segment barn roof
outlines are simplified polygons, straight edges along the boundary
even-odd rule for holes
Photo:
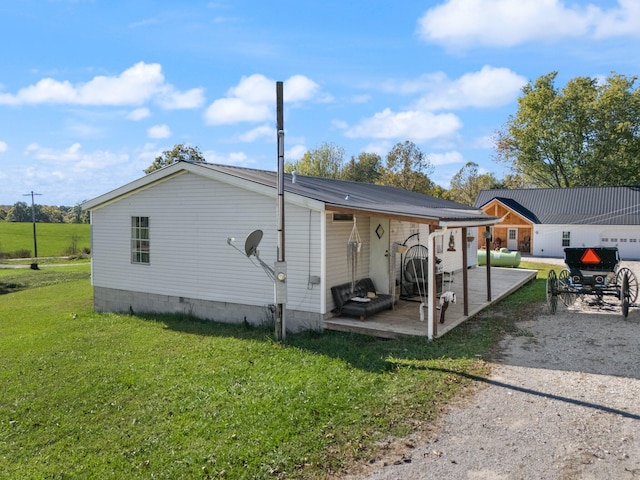
[[[497,223],[498,218],[486,215],[478,208],[394,187],[319,177],[284,174],[284,192],[324,203],[329,208],[371,212],[383,215],[395,215],[437,221],[442,225],[453,226],[490,225]],[[120,188],[84,203],[82,207],[91,210],[131,194],[140,188],[145,188],[155,182],[164,180],[183,171],[188,171],[195,174],[205,174],[214,175],[219,178],[232,177],[251,184],[261,185],[275,191],[277,187],[277,172],[224,165],[204,163],[177,162],[152,173]]]
[[[640,225],[640,186],[609,186],[604,187],[544,188],[520,189],[497,189],[480,191],[473,206],[480,208],[495,199],[537,224],[625,225]]]

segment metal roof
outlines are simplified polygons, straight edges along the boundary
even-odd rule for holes
[[[499,222],[499,218],[487,215],[481,209],[442,199],[394,187],[319,177],[288,174],[284,174],[284,192],[322,203],[329,209],[367,212],[373,214],[403,217],[410,221],[414,219],[435,222],[444,227],[456,227],[493,225]],[[233,177],[241,183],[245,182],[275,191],[277,187],[277,172],[224,165],[204,163],[196,163],[180,161],[155,171],[128,184],[83,203],[83,209],[93,210],[130,195],[143,188],[147,188],[160,181],[164,181],[175,175],[188,172],[214,178]]]
[[[520,189],[497,189],[480,191],[473,206],[480,208],[495,199],[538,224],[629,225],[640,225],[640,186],[609,186],[604,187],[544,188]]]
[[[464,221],[494,223],[496,218],[484,214],[481,209],[451,201],[401,189],[396,187],[320,177],[306,176],[298,174],[284,174],[285,191],[322,202],[334,207],[408,216],[439,220],[441,222],[459,222]],[[216,171],[275,188],[277,187],[277,172],[222,165],[206,164],[197,164]]]

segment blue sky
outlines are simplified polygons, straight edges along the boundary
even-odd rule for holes
[[[501,177],[508,168],[495,162],[491,137],[515,112],[523,84],[556,70],[558,88],[575,76],[606,77],[610,72],[636,76],[640,71],[640,3],[636,0],[443,0],[439,1],[391,0],[254,1],[250,0],[177,1],[169,0],[17,0],[0,2],[0,205],[30,200],[24,194],[39,192],[38,204],[73,205],[107,192],[140,177],[156,156],[180,142],[199,147],[209,162],[276,170],[275,81],[284,81],[285,113],[285,161],[293,161],[327,141],[345,149],[345,160],[363,151],[385,155],[395,143],[411,139],[427,156],[436,169],[431,179],[444,187],[468,160]]]

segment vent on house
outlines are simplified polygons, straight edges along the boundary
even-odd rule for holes
[[[338,213],[334,212],[333,215],[333,222],[353,222],[353,214],[342,213]]]

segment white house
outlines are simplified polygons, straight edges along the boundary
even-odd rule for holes
[[[91,212],[93,306],[97,311],[176,312],[219,321],[260,323],[271,320],[274,301],[274,282],[265,272],[264,265],[273,265],[277,259],[277,172],[202,163],[178,162],[84,203],[83,207]],[[442,232],[445,240],[467,248],[467,267],[476,264],[477,241],[467,230],[475,232],[475,227],[495,224],[498,220],[474,208],[392,187],[306,176],[285,174],[284,254],[286,265],[286,326],[288,330],[320,329],[335,307],[330,287],[349,281],[354,276],[372,278],[379,293],[392,293],[401,282],[402,248],[426,242],[432,232]],[[451,254],[446,247],[437,252],[447,270],[454,271],[463,268],[461,250]],[[245,255],[245,239],[256,230],[264,232],[255,257]],[[355,264],[348,261],[347,244],[355,232],[361,237],[361,246]]]
[[[500,217],[502,221],[493,228],[493,239],[501,238],[503,247],[538,256],[563,258],[565,247],[617,247],[622,260],[640,260],[640,187],[624,186],[602,187],[546,188],[520,189],[498,189],[481,191],[474,205],[489,215]]]

